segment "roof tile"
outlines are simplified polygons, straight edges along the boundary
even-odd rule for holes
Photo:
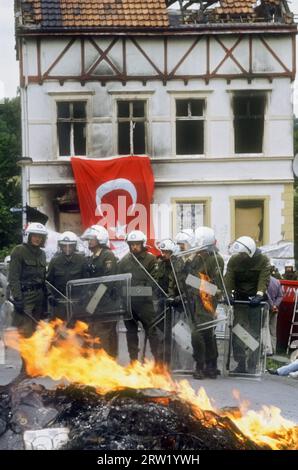
[[[21,4],[24,26],[34,24],[38,25],[42,29],[46,29],[50,27],[62,28],[95,27],[105,27],[109,26],[116,27],[144,27],[149,25],[153,27],[167,27],[169,24],[167,10],[165,0],[82,0],[78,1],[72,0],[21,0]]]

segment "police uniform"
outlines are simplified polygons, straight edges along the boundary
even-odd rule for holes
[[[247,256],[243,258],[242,254],[233,255],[230,259],[227,266],[227,271],[224,279],[228,295],[234,291],[234,297],[236,301],[248,301],[259,292],[265,293],[269,284],[270,276],[270,261],[258,248],[251,258]],[[254,308],[248,305],[242,305],[236,303],[234,307],[234,325],[238,324],[247,331],[259,342],[261,329],[262,326],[260,320],[261,316],[260,307]],[[254,373],[256,365],[259,348],[254,352],[248,350],[247,356],[245,345],[234,333],[233,338],[233,355],[238,364],[235,372],[243,373],[248,372]]]
[[[49,264],[47,278],[48,282],[50,283],[63,294],[66,295],[66,285],[68,281],[89,277],[89,273],[87,261],[83,255],[78,253],[74,253],[68,256],[63,253],[60,253],[53,257]],[[53,289],[52,289],[53,311],[54,315],[65,320],[67,311],[65,302],[67,301]]]
[[[46,257],[44,252],[41,248],[33,246],[30,244],[25,243],[15,247],[11,254],[11,258],[9,270],[9,287],[14,301],[22,306],[22,313],[20,308],[15,312],[14,321],[14,326],[18,327],[22,332],[24,336],[30,336],[35,330],[36,324],[42,317],[46,309],[45,277],[46,275]]]
[[[162,258],[158,260],[156,275],[156,280],[160,286],[170,297],[174,297],[178,294],[175,279],[172,268],[170,260]]]
[[[144,249],[142,252],[136,255],[129,253],[120,260],[118,267],[118,272],[122,274],[125,273],[132,273],[132,295],[131,300],[133,319],[125,321],[125,325],[127,330],[127,342],[129,354],[131,360],[137,360],[139,348],[138,333],[138,321],[141,322],[147,335],[152,353],[156,361],[160,361],[163,359],[162,350],[162,344],[160,338],[160,334],[157,327],[150,327],[156,316],[153,304],[152,292],[149,292],[151,288],[155,288],[154,284],[146,273],[134,258],[135,256],[139,262],[152,277],[156,280],[157,268],[157,262],[156,257],[149,253]],[[150,289],[145,289],[146,287]]]
[[[116,357],[118,352],[117,321],[105,322],[98,320],[93,320],[89,327],[89,331],[92,336],[100,338],[100,344],[111,357]],[[102,247],[94,254],[88,258],[88,268],[89,276],[93,278],[95,277],[110,276],[117,273],[117,259],[112,251],[106,247]]]
[[[217,297],[204,292],[196,292],[193,296],[193,321],[191,338],[193,350],[193,354],[198,373],[203,373],[215,379],[217,375],[217,361],[218,353],[214,328],[200,330],[204,323],[209,322],[214,320],[217,306]],[[198,277],[202,274],[204,279],[210,283],[216,285],[221,291],[222,283],[220,273],[223,274],[224,265],[224,261],[222,257],[218,252],[208,251],[200,251],[193,259],[190,266],[190,271],[192,275]]]

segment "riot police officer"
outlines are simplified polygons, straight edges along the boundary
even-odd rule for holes
[[[196,368],[194,374],[194,378],[199,379],[206,377],[216,379],[217,377],[217,360],[218,354],[214,327],[203,329],[205,322],[207,327],[209,322],[214,321],[216,314],[217,300],[216,293],[213,295],[201,289],[194,296],[194,304],[192,335],[192,341],[193,353],[196,364]],[[216,247],[216,242],[214,230],[209,227],[202,226],[195,230],[195,244],[198,250],[191,262],[190,273],[214,285],[220,290],[222,286],[221,276],[224,268],[224,261]]]
[[[234,310],[234,325],[239,325],[254,338],[259,344],[262,325],[260,321],[261,316],[260,307],[261,302],[266,299],[266,291],[269,284],[270,276],[270,262],[268,258],[257,249],[255,241],[249,236],[241,236],[235,241],[231,247],[231,252],[233,255],[229,260],[227,266],[227,270],[224,278],[227,292],[231,299],[231,304],[234,301],[246,301],[247,305],[235,303]],[[259,348],[253,351],[249,351],[244,342],[234,334],[233,337],[233,351],[234,357],[237,363],[237,368],[232,372],[239,373],[255,373]]]
[[[51,294],[48,299],[49,302],[52,307],[54,316],[58,316],[65,321],[67,310],[66,305],[67,299],[65,299],[66,293],[66,285],[68,281],[89,277],[88,267],[86,258],[81,254],[76,252],[77,244],[78,240],[76,234],[70,231],[62,233],[58,241],[58,254],[52,258],[49,264],[47,277],[47,281],[54,287],[49,286]]]
[[[146,244],[147,240],[146,236],[141,230],[133,230],[127,236],[126,240],[129,246],[130,252],[121,259],[118,266],[118,273],[132,273],[132,298],[131,300],[133,319],[125,321],[125,325],[127,330],[127,340],[128,350],[131,361],[137,360],[139,351],[138,328],[139,320],[143,326],[149,340],[152,353],[156,361],[162,361],[162,345],[160,339],[160,335],[156,326],[151,326],[156,316],[153,303],[152,294],[152,288],[154,283],[150,280],[150,276],[156,279],[157,267],[157,262],[156,257],[147,252]]]
[[[157,270],[156,275],[156,279],[158,283],[162,288],[169,296],[173,298],[178,295],[178,292],[173,271],[171,264],[171,258],[177,250],[177,244],[170,239],[165,239],[158,242],[158,247],[161,253],[161,256],[158,260]]]
[[[42,249],[45,243],[47,235],[47,231],[44,225],[39,223],[30,223],[25,231],[24,243],[15,247],[11,254],[11,258],[9,272],[9,286],[15,308],[14,325],[19,328],[22,334],[27,337],[32,335],[35,330],[37,323],[43,316],[46,310],[46,291],[45,287],[46,267],[46,257],[45,253]]]
[[[103,226],[95,225],[91,225],[83,234],[81,238],[84,240],[88,240],[88,247],[92,254],[88,259],[88,273],[91,278],[113,275],[117,273],[117,259],[109,247],[109,238],[108,231]],[[107,353],[113,357],[117,357],[118,348],[117,321],[103,321],[96,319],[92,321],[89,327],[89,331],[92,336],[100,338],[100,343]]]

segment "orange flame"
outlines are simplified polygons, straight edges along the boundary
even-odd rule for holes
[[[213,315],[214,315],[215,311],[213,303],[213,297],[204,290],[204,281],[210,282],[211,280],[209,276],[203,273],[199,272],[198,275],[201,280],[201,286],[200,284],[199,294],[203,304],[204,308]]]
[[[91,348],[90,344],[95,341],[88,335],[88,327],[85,323],[77,322],[74,328],[66,328],[61,320],[57,319],[49,323],[40,322],[35,333],[29,338],[24,338],[12,331],[6,334],[5,341],[7,345],[19,350],[25,362],[28,374],[32,376],[48,376],[55,380],[65,379],[72,383],[76,383],[95,387],[99,394],[126,388],[157,388],[174,393],[183,401],[189,403],[197,419],[204,419],[205,426],[217,426],[216,418],[207,420],[204,411],[211,410],[222,416],[228,416],[245,435],[258,444],[268,446],[273,449],[298,449],[298,427],[292,422],[283,418],[278,408],[265,406],[258,412],[247,409],[247,403],[240,404],[240,411],[236,413],[218,410],[210,400],[202,387],[196,393],[187,380],[174,381],[164,366],[158,366],[153,362],[148,360],[143,364],[136,362],[125,367],[120,365],[104,351]]]

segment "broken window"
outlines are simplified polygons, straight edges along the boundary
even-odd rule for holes
[[[233,99],[234,125],[235,149],[235,153],[263,153],[264,118],[265,104],[265,94],[256,94],[246,93],[244,94],[236,94]]]
[[[175,229],[176,233],[182,230],[187,229],[191,229],[195,230],[199,226],[206,225],[206,213],[207,201],[181,201],[177,200],[176,203],[175,219],[176,219]]]
[[[147,153],[146,136],[146,125],[147,121],[146,112],[146,104],[145,100],[138,100],[122,101],[123,100],[117,102],[118,139],[118,154],[121,155],[145,154]]]
[[[252,237],[256,242],[258,246],[263,245],[264,243],[264,200],[255,200],[249,199],[245,200],[241,199],[235,201],[235,238],[237,238],[244,235]]]
[[[59,156],[86,155],[86,101],[75,101],[71,102],[67,101],[62,101],[57,103],[57,130],[59,150]]]
[[[204,154],[204,122],[205,118],[204,114],[205,106],[205,100],[201,99],[176,99],[176,155],[183,155]]]

